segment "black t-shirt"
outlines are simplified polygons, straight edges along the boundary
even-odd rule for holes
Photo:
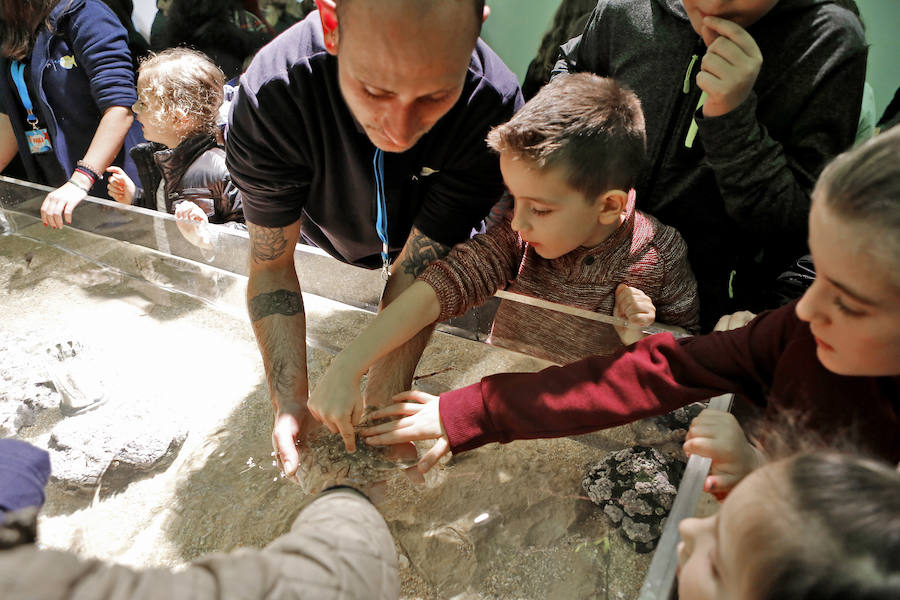
[[[246,221],[260,226],[284,227],[303,217],[303,238],[347,263],[370,267],[380,267],[381,243],[376,232],[376,193],[373,160],[376,149],[353,118],[339,90],[336,58],[326,53],[317,11],[262,48],[245,74],[233,104],[226,140],[228,169],[243,195]],[[484,142],[490,128],[509,119],[523,104],[516,77],[481,39],[474,48],[461,98],[412,149],[402,153],[384,153],[384,171],[390,247],[393,256],[403,247],[413,225],[433,240],[450,246],[464,240],[495,203],[504,189],[497,156]]]

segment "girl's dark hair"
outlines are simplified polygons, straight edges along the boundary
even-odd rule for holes
[[[49,16],[60,0],[0,0],[0,56],[10,59],[22,60],[30,54],[37,32],[42,25],[50,29]]]
[[[883,256],[886,252],[893,265],[900,267],[900,159],[900,125],[895,127],[840,155],[827,165],[818,180],[812,196],[817,201],[821,201],[842,218],[850,222],[862,224],[884,234],[880,236],[868,236],[878,244],[871,248]]]
[[[791,531],[790,535],[806,541],[801,552],[796,547],[785,556],[767,562],[766,584],[758,597],[762,600],[895,600],[900,598],[900,472],[885,464],[851,455],[831,452],[820,452],[800,455],[787,461],[785,466],[790,498],[788,503],[797,518],[790,520],[794,525],[808,527],[807,531]]]

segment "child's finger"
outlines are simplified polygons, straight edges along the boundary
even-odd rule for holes
[[[437,397],[418,390],[406,390],[408,391],[401,392],[395,395],[391,400],[395,403],[411,402],[426,403],[437,399]]]
[[[684,451],[689,454],[703,456],[715,460],[721,455],[721,448],[714,438],[704,437],[696,437],[686,441],[683,445]]]
[[[723,79],[728,75],[729,71],[733,69],[733,65],[720,56],[707,52],[702,60],[701,65],[702,71],[714,76],[716,79]]]
[[[748,56],[761,58],[761,54],[755,41],[749,33],[741,26],[731,21],[717,17],[711,16],[706,16],[703,20],[703,25],[718,34],[727,38],[733,42]]]
[[[422,404],[410,403],[396,403],[373,411],[368,415],[372,419],[379,419],[384,418],[409,416],[417,413],[422,408]]]
[[[719,37],[709,46],[704,57],[716,58],[722,61],[725,65],[736,66],[745,63],[750,57],[730,39],[723,37]]]
[[[427,473],[440,459],[442,457],[449,452],[449,442],[444,438],[442,437],[437,440],[435,444],[418,462],[418,468],[421,474]]]
[[[356,449],[356,442],[355,444],[356,435],[352,424],[346,420],[337,421],[337,427],[344,441],[347,453],[355,453]]]

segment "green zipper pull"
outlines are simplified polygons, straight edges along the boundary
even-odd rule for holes
[[[698,54],[693,54],[684,76],[683,86],[682,90],[684,94],[690,94],[691,82],[690,78],[693,67],[695,63],[698,58]]]
[[[684,142],[685,148],[692,148],[698,129],[696,118],[692,117],[691,123]],[[702,107],[708,95],[704,90],[701,94],[694,112]]]

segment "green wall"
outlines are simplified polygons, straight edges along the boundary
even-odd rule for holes
[[[541,39],[561,0],[487,0],[492,12],[484,26],[482,36],[518,76],[521,82],[531,59],[535,56]],[[856,0],[867,28],[867,36],[870,46],[867,79],[875,91],[876,112],[879,117],[889,102],[900,83],[900,0]]]
[[[549,27],[552,18],[561,0],[488,0],[487,4],[491,7],[491,15],[483,26],[482,37],[498,54],[522,82],[531,59],[535,56],[543,34]]]
[[[900,85],[900,0],[857,0],[866,29],[868,41],[870,45],[867,78],[875,93],[876,113],[880,117],[883,111]]]

